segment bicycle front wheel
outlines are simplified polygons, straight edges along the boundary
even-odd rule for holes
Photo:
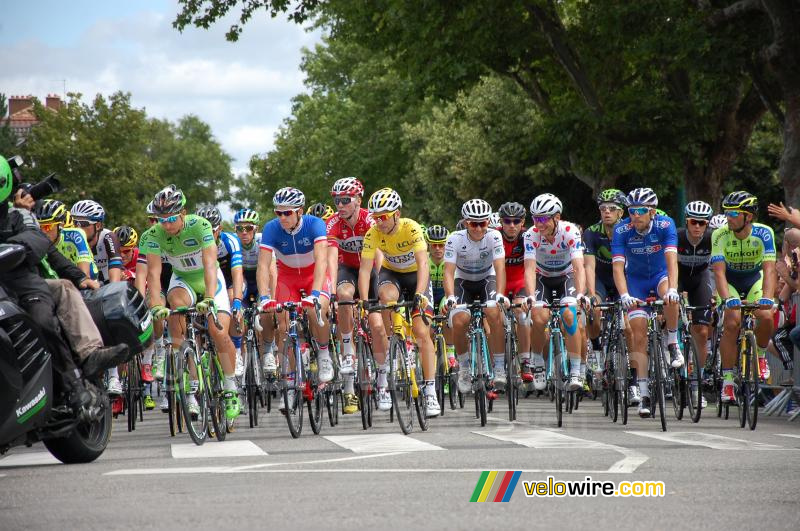
[[[184,422],[191,438],[195,444],[202,445],[208,436],[208,415],[207,398],[202,366],[193,346],[187,341],[182,344],[177,355],[176,376],[178,391]],[[193,379],[190,373],[190,363],[195,365],[196,369],[198,388],[193,393],[191,383]],[[196,412],[191,411],[196,405]]]
[[[662,431],[667,431],[666,422],[666,400],[665,396],[666,392],[666,376],[664,366],[664,355],[659,334],[652,334],[651,348],[650,352],[652,372],[651,379],[651,394],[655,394],[654,399],[651,407],[659,409],[658,410]],[[654,416],[655,410],[650,414]]]
[[[245,348],[246,353],[245,388],[246,398],[248,410],[249,424],[250,428],[255,428],[258,424],[258,410],[259,406],[258,387],[256,369],[258,362],[257,356],[254,350],[254,346],[249,340]]]
[[[421,360],[418,349],[414,345],[414,350],[408,354],[415,363],[414,367],[411,368],[412,372],[412,386],[417,389],[414,399],[415,408],[420,429],[427,432],[428,426],[428,420],[426,414],[425,384]],[[441,407],[440,414],[441,416]]]
[[[752,332],[748,332],[746,336],[747,340],[747,368],[743,382],[744,390],[744,400],[747,410],[747,419],[750,430],[755,430],[757,422],[758,410],[759,380],[760,376],[758,362],[757,350],[754,336]]]
[[[227,434],[225,407],[223,395],[223,379],[222,374],[218,367],[216,359],[212,354],[207,352],[205,355],[208,359],[208,370],[204,372],[206,379],[205,391],[207,395],[207,402],[213,431],[215,436],[218,441],[224,441]]]
[[[139,356],[135,355],[127,363],[126,393],[125,397],[127,405],[126,418],[127,416],[127,427],[129,432],[135,430],[137,418],[139,411],[139,403],[141,399],[139,364],[138,361]]]
[[[407,357],[404,342],[395,337],[390,338],[389,357],[390,370],[388,374],[388,384],[394,411],[403,434],[410,434],[413,428],[414,400],[412,394],[412,385],[410,369],[407,365]]]
[[[449,381],[449,365],[447,359],[446,345],[443,336],[437,334],[435,344],[436,376],[436,383],[435,381],[437,399],[440,405],[440,416],[444,416],[445,410],[445,388]]]
[[[687,371],[687,380],[685,384],[685,402],[690,416],[693,423],[697,423],[701,417],[703,384],[702,377],[702,368],[699,362],[698,352],[694,338],[690,337],[685,343],[686,347],[685,359],[688,364]]]

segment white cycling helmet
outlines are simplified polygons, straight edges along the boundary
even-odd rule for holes
[[[361,182],[357,179],[353,177],[347,177],[336,180],[331,189],[331,196],[337,197],[338,196],[363,196],[364,192],[364,188]]]
[[[480,199],[472,199],[462,204],[461,214],[463,219],[477,221],[489,220],[493,210],[487,201]]]
[[[709,223],[709,227],[712,229],[722,228],[727,226],[727,217],[723,214],[717,214],[712,217]]]
[[[93,222],[103,222],[105,218],[105,210],[100,204],[92,200],[82,200],[75,203],[70,210],[70,214],[75,218],[87,219]]]
[[[545,193],[538,196],[533,200],[530,206],[530,211],[532,216],[552,216],[562,212],[562,204],[559,198],[554,195],[549,193]]]
[[[305,197],[302,191],[293,187],[285,187],[277,190],[273,197],[273,203],[274,207],[302,208],[305,203]]]
[[[379,213],[396,211],[402,207],[402,201],[399,195],[394,189],[386,187],[378,190],[371,195],[368,202],[368,208],[369,212],[375,214]]]
[[[653,208],[658,207],[658,198],[654,191],[650,188],[636,188],[630,192],[626,198],[627,207],[636,206],[645,206]]]
[[[710,220],[713,216],[713,209],[709,204],[703,201],[694,201],[687,204],[685,208],[685,214],[686,218]]]
[[[489,228],[493,229],[500,230],[502,225],[501,222],[500,217],[498,212],[493,212],[490,217],[489,220]]]

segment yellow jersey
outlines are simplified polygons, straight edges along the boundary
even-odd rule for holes
[[[427,247],[422,230],[418,223],[408,218],[399,218],[397,230],[391,235],[379,231],[377,225],[371,227],[366,233],[364,237],[361,255],[362,259],[374,259],[376,249],[380,249],[383,253],[383,267],[396,272],[405,273],[418,271],[414,252],[427,252]]]

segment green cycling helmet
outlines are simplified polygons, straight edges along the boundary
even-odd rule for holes
[[[5,157],[0,156],[0,202],[6,201],[10,197],[13,185],[13,176],[11,168]]]
[[[621,190],[612,188],[604,190],[597,196],[596,201],[598,205],[604,203],[614,203],[621,207],[625,207],[625,194]]]

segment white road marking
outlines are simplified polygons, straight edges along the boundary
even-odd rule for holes
[[[242,440],[240,441],[226,441],[221,443],[209,441],[204,444],[199,446],[194,444],[172,444],[171,449],[172,457],[176,459],[199,458],[238,457],[263,456],[268,454],[252,442],[248,440]]]
[[[407,452],[444,450],[443,448],[400,434],[363,434],[359,435],[337,436],[324,436],[324,438],[339,446],[357,453]]]
[[[632,473],[650,458],[644,454],[632,449],[600,442],[571,437],[551,430],[543,429],[519,429],[517,424],[509,423],[503,427],[489,431],[473,431],[473,433],[495,439],[513,443],[532,448],[549,449],[561,448],[607,450],[618,452],[624,455],[623,459],[616,462],[606,471],[584,471],[596,473]]]
[[[785,450],[781,446],[733,438],[699,432],[673,432],[669,433],[638,431],[627,431],[627,433],[643,437],[647,437],[668,442],[688,445],[693,446],[701,446],[714,449],[723,450]]]
[[[800,435],[794,434],[776,434],[776,435],[784,437],[796,438],[800,439]]]
[[[27,453],[16,454],[12,454],[0,459],[0,467],[34,466],[59,464],[63,464],[51,454],[48,452],[25,452]]]

